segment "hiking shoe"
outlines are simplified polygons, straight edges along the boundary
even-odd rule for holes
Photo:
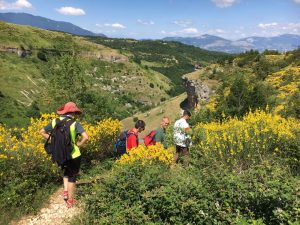
[[[73,206],[78,204],[80,202],[73,200],[75,199],[68,199],[66,202],[68,208],[74,207]]]
[[[66,202],[68,199],[68,191],[64,191],[63,194],[63,198]]]

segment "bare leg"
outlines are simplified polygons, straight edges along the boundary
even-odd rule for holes
[[[73,199],[74,198],[75,190],[76,183],[74,182],[68,182],[68,189],[69,199]]]
[[[63,177],[64,191],[68,191],[68,177],[66,176]]]
[[[178,153],[175,153],[174,155],[174,159],[175,163],[178,163],[178,159],[179,159]]]

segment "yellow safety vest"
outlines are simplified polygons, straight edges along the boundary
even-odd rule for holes
[[[75,122],[71,124],[70,129],[71,140],[73,145],[73,149],[71,153],[72,160],[73,159],[74,159],[80,156],[81,154],[79,147],[76,144],[76,134],[75,127],[76,121],[73,121]],[[53,120],[52,121],[52,128],[53,130],[56,124],[56,119],[55,119]],[[62,120],[66,117],[61,117],[58,119]]]

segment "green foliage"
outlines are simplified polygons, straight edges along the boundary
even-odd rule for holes
[[[243,67],[244,66],[249,65],[250,62],[254,62],[253,61],[258,59],[259,57],[259,52],[254,50],[249,50],[251,51],[247,51],[244,53],[240,53],[242,54],[238,55],[238,60],[237,64],[239,67]]]
[[[189,121],[190,126],[192,127],[198,124],[199,123],[208,123],[216,120],[217,115],[216,114],[216,113],[211,111],[205,107],[201,107],[199,111],[195,111],[192,115],[192,116]]]
[[[94,92],[89,90],[84,92],[77,96],[76,102],[80,105],[84,112],[84,116],[85,120],[91,123],[94,123],[103,119],[106,118],[110,117],[120,119],[125,117],[129,114],[120,108],[122,107],[118,107],[123,104],[118,100],[114,100],[111,95],[101,92]]]
[[[40,115],[40,109],[37,102],[35,100],[29,107],[26,111],[25,115],[27,116],[25,117],[32,118],[38,118]]]
[[[26,111],[26,107],[22,105],[10,97],[2,95],[0,98],[0,103],[1,107],[0,114],[0,123],[5,124],[9,126],[23,126],[28,125],[29,121],[25,114],[22,112]]]
[[[0,180],[0,217],[8,221],[25,213],[35,212],[54,190],[58,183],[59,175],[55,166],[48,160],[41,161],[44,156],[39,155],[42,154],[29,149],[23,149],[22,153],[18,152],[10,151],[9,160],[0,158]],[[21,158],[25,160],[20,161]],[[3,151],[1,148],[0,153]]]
[[[84,224],[209,224],[232,224],[243,222],[253,223],[258,220],[267,224],[280,224],[290,222],[296,222],[299,217],[299,205],[296,194],[297,179],[287,175],[287,170],[275,165],[271,167],[267,164],[244,171],[240,174],[203,159],[197,162],[197,168],[182,169],[177,167],[170,169],[161,164],[149,165],[143,165],[138,164],[114,168],[113,172],[105,179],[90,190],[86,190],[89,194],[85,196],[85,213],[81,215],[80,222]]]
[[[65,54],[61,57],[52,58],[51,62],[49,64],[46,68],[47,69],[44,73],[44,77],[48,78],[51,85],[48,91],[53,101],[61,105],[68,101],[72,101],[76,102],[79,96],[83,94],[87,90],[86,84],[85,77],[83,73],[83,67],[82,65],[74,53],[71,55]]]
[[[276,91],[271,85],[263,80],[265,78],[261,77],[258,72],[255,74],[251,73],[251,68],[244,69],[231,67],[231,68],[225,67],[223,73],[219,76],[219,80],[220,84],[216,92],[216,112],[213,113],[215,118],[218,119],[222,118],[221,114],[224,113],[228,116],[236,116],[240,117],[246,114],[250,110],[254,110],[260,108],[266,108],[267,104],[272,109],[276,104],[276,99],[274,98]]]
[[[95,37],[90,37],[91,41],[116,49],[120,50],[123,52],[128,52],[133,62],[139,64],[143,61],[151,62],[153,65],[149,64],[147,67],[163,74],[171,80],[174,85],[172,89],[169,93],[172,96],[176,96],[184,91],[183,87],[181,87],[181,75],[194,71],[194,64],[198,62],[215,62],[224,60],[231,57],[229,54],[217,52],[213,52],[197,48],[197,47],[187,45],[177,42],[155,41],[139,41],[127,39],[111,39]]]
[[[283,112],[282,111],[283,116],[288,117],[293,117],[299,119],[300,119],[300,94],[299,92],[295,92],[293,95],[288,98],[287,104]]]

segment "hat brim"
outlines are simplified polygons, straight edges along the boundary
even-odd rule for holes
[[[69,113],[75,113],[82,114],[82,111],[76,106],[69,107],[67,108],[63,106],[64,107],[62,107],[57,110],[57,114],[61,115]]]

